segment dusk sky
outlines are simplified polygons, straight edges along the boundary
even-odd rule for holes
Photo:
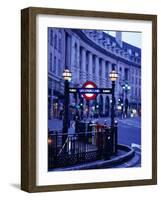
[[[141,33],[139,32],[122,32],[122,40],[135,46],[141,48]],[[115,33],[117,32],[113,31],[109,31],[107,32],[113,36],[115,36]]]

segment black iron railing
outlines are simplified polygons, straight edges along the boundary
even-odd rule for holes
[[[114,132],[118,131],[116,126],[114,131],[110,128],[98,129],[98,131],[82,132],[71,134],[62,133],[57,131],[50,131],[48,137],[48,169],[51,170],[55,168],[66,167],[78,164],[81,164],[102,159],[109,159],[110,157],[114,152],[114,147],[115,143],[114,138]],[[66,135],[66,139],[64,142],[63,140],[65,134]]]

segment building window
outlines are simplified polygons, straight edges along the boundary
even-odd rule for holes
[[[74,64],[76,67],[77,61],[77,44],[75,42],[74,49]]]
[[[95,66],[96,68],[95,63],[96,63],[95,60],[96,59],[94,55],[93,58],[93,62],[92,73],[95,74]]]
[[[135,56],[138,57],[140,55],[136,52],[135,51]]]
[[[86,71],[88,74],[89,70],[89,54],[87,52],[86,57]]]
[[[105,74],[107,78],[106,77],[107,81],[109,76],[108,72],[108,68],[109,64],[110,63],[106,62],[105,67]]]
[[[67,34],[66,33],[66,38],[65,38],[67,43],[66,44],[65,52],[66,50],[65,55],[65,64],[69,69],[71,66],[71,52],[72,54],[71,47],[71,37]]]
[[[132,75],[132,83],[134,83],[134,77]]]
[[[54,56],[54,64],[53,69],[53,73],[56,73],[56,56]]]
[[[99,73],[100,79],[102,74],[102,69],[101,60],[99,60]]]
[[[79,64],[80,69],[82,69],[82,60],[80,55]]]
[[[52,88],[52,81],[50,77],[48,77],[48,88]]]
[[[50,56],[49,61],[50,59],[49,64],[49,71],[52,72],[52,53],[50,53]]]
[[[62,44],[61,43],[61,38],[59,38],[58,49],[59,53],[61,53],[61,48]]]
[[[52,91],[51,88],[48,88],[48,95],[51,96],[52,95]]]
[[[137,78],[136,76],[135,82],[136,86],[138,83],[137,82]]]
[[[59,58],[58,61],[58,76],[61,76],[61,63]]]
[[[115,69],[116,64],[112,64],[112,70],[116,70]]]
[[[137,88],[135,88],[135,95],[137,98]]]
[[[50,45],[53,46],[53,30],[51,28],[50,33]]]
[[[57,35],[55,33],[54,40],[54,48],[57,49]]]
[[[134,69],[131,70],[132,74],[134,74]]]
[[[139,97],[141,97],[141,89],[139,87]]]
[[[131,96],[134,96],[134,89],[132,85],[131,90]]]
[[[125,71],[125,81],[129,80],[128,79],[128,69],[126,67],[124,73]]]
[[[141,85],[141,79],[139,77],[139,85]]]
[[[131,56],[132,54],[132,50],[130,49],[128,49],[128,52]]]
[[[136,69],[136,77],[138,75],[138,71]]]

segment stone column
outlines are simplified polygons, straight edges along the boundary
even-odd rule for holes
[[[76,67],[76,73],[77,71],[76,76],[76,82],[78,85],[80,80],[79,79],[80,69],[79,65],[80,61],[79,63],[80,55],[80,45],[78,40],[77,44],[77,50],[76,48],[77,52],[76,64],[77,62]]]
[[[99,63],[99,57],[96,56],[95,59],[95,78],[97,87],[99,87],[99,66],[100,68]]]
[[[71,71],[73,72],[75,65],[75,52],[76,54],[75,48],[77,45],[75,41],[75,39],[72,35],[71,40]]]
[[[116,86],[117,90],[116,88],[117,94],[117,100],[119,96],[119,84],[120,80],[119,73],[119,67],[117,63],[116,65],[116,71],[118,74],[118,78],[116,82]]]
[[[86,81],[86,51],[83,47],[81,57],[82,60],[81,61],[82,64],[81,69],[81,81],[84,82]]]
[[[112,70],[112,63],[108,61],[107,64],[107,73],[108,73],[106,85],[107,87],[111,87],[111,81],[109,77],[109,74]]]
[[[93,57],[92,53],[89,53],[89,80],[92,80],[92,75],[93,71],[92,73],[93,63]]]
[[[67,33],[66,35],[66,42],[65,46],[66,44],[65,49],[65,67],[69,67],[67,68],[71,70],[71,38]]]
[[[106,74],[106,64],[105,60],[102,59],[102,65],[101,63],[102,71],[102,87],[106,87],[106,81],[108,78],[108,74]]]

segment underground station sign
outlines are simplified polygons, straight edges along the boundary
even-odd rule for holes
[[[96,98],[98,94],[111,94],[112,91],[111,88],[97,88],[96,84],[95,83],[91,81],[88,81],[84,83],[82,87],[83,88],[69,88],[69,92],[72,93],[78,93],[82,94],[85,99],[88,100],[92,100]]]

